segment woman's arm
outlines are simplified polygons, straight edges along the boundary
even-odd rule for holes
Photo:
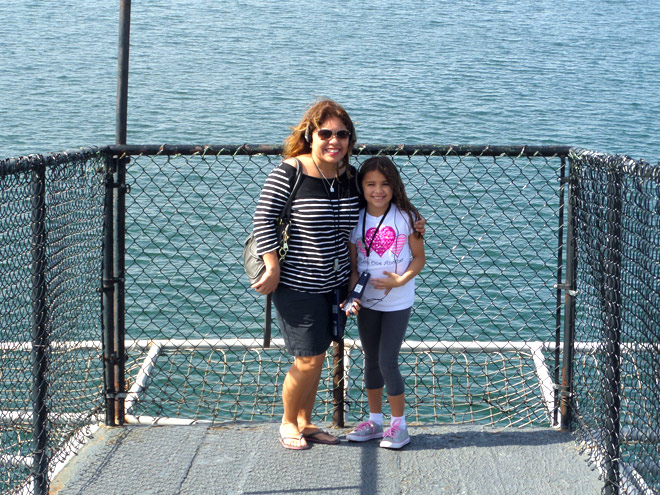
[[[280,278],[280,273],[279,256],[277,250],[273,250],[263,255],[265,267],[265,272],[259,280],[250,286],[261,294],[266,295],[272,293],[278,286]]]
[[[413,226],[414,230],[419,233],[422,237],[425,235],[426,231],[426,220],[422,217],[421,217],[416,221]]]
[[[288,197],[291,193],[289,179],[282,169],[278,167],[271,172],[267,178],[261,192],[253,220],[254,232],[257,242],[257,252],[264,251],[262,255],[265,266],[265,271],[262,278],[250,286],[261,294],[270,294],[276,289],[280,279],[280,270],[276,227],[275,222],[283,208]],[[289,185],[289,189],[284,189],[283,184]]]

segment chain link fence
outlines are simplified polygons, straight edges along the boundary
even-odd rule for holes
[[[583,152],[575,154],[572,180],[575,185],[574,207],[577,237],[577,304],[574,359],[574,395],[571,402],[573,425],[597,466],[601,469],[606,483],[605,493],[660,493],[660,381],[660,167],[622,157]]]
[[[263,348],[265,298],[250,290],[241,265],[242,242],[251,229],[251,219],[265,175],[281,160],[279,147],[120,146],[0,161],[0,285],[2,289],[0,403],[0,493],[47,493],[47,478],[99,420],[107,423],[184,424],[241,420],[280,420],[282,380],[291,362],[275,325],[271,347]],[[658,492],[658,397],[659,356],[658,241],[659,223],[657,167],[563,147],[365,146],[356,149],[351,162],[356,166],[375,153],[391,155],[401,172],[410,198],[427,220],[426,266],[418,278],[416,301],[401,355],[409,422],[469,423],[498,426],[556,426],[560,408],[602,472],[609,493]],[[345,342],[329,351],[314,414],[316,422],[355,425],[368,412],[362,377],[362,355],[354,319],[349,321]]]
[[[88,425],[99,422],[103,397],[103,370],[99,342],[101,331],[99,295],[101,271],[103,204],[105,194],[104,179],[105,157],[91,150],[0,161],[0,461],[0,493],[29,493],[47,487],[49,472],[78,446]]]
[[[352,161],[356,166],[373,154],[390,154],[400,169],[410,198],[428,221],[426,240],[427,264],[417,282],[417,297],[401,357],[407,388],[408,414],[412,422],[477,422],[493,425],[547,425],[554,409],[552,378],[558,367],[555,354],[558,341],[558,259],[563,158],[555,149],[416,147],[375,147],[358,149]],[[242,243],[251,229],[251,218],[265,176],[282,159],[277,148],[228,147],[223,149],[130,147],[122,149],[131,155],[126,174],[126,268],[127,410],[131,421],[203,420],[212,422],[240,419],[272,420],[281,417],[281,385],[290,362],[275,329],[272,349],[262,349],[264,298],[250,289],[241,266]],[[337,361],[330,352],[315,411],[317,421],[332,422],[337,416],[337,381],[341,386],[342,417],[349,423],[356,423],[368,413],[362,378],[362,356],[355,323],[351,320],[339,360],[344,367],[338,378]]]

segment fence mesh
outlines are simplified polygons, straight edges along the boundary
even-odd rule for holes
[[[426,240],[427,265],[418,278],[417,296],[402,357],[402,367],[406,380],[410,421],[473,422],[503,425],[547,424],[552,391],[547,378],[554,373],[553,349],[557,328],[557,262],[561,157],[495,154],[487,150],[474,154],[445,149],[376,148],[357,152],[352,161],[356,166],[374,153],[390,153],[402,174],[410,198],[428,221]],[[212,153],[174,154],[172,149],[132,156],[127,168],[126,271],[129,413],[146,421],[158,417],[219,421],[243,418],[266,420],[281,417],[281,383],[290,363],[275,328],[273,349],[262,349],[264,299],[250,289],[241,264],[242,243],[251,229],[251,217],[265,176],[282,159],[277,153],[243,154],[236,148]],[[347,423],[356,422],[366,414],[367,407],[362,380],[362,359],[354,321],[347,328],[344,393]],[[330,352],[315,411],[316,420],[330,422],[333,414],[332,361]],[[241,339],[243,347],[221,348],[221,340]],[[472,344],[452,347],[455,342]]]
[[[574,392],[575,427],[597,464],[601,467],[607,483],[625,493],[660,493],[660,417],[657,410],[660,399],[660,206],[660,166],[589,152],[583,152],[575,157],[574,180],[576,185],[575,210],[577,236],[578,301],[576,318]]]
[[[104,187],[104,156],[90,151],[0,161],[0,381],[0,493],[8,493],[23,489],[31,492],[32,473],[38,471],[35,462],[36,430],[47,436],[44,457],[53,466],[74,450],[84,428],[98,421],[99,406],[103,403],[103,376],[99,345],[84,341],[99,341],[101,336],[99,295]],[[35,219],[43,220],[43,233],[35,237]],[[48,393],[40,407],[32,400],[39,393]],[[47,414],[46,425],[35,425],[35,417]],[[43,301],[35,301],[35,291],[44,295]],[[34,303],[42,303],[35,315]],[[44,376],[34,376],[41,370]]]
[[[31,493],[45,458],[47,473],[75,448],[89,427],[103,418],[104,392],[101,306],[104,194],[116,194],[105,168],[112,152],[127,154],[126,205],[126,419],[144,423],[280,419],[281,385],[290,362],[275,324],[272,348],[262,348],[264,299],[249,288],[241,267],[242,242],[251,229],[251,217],[265,176],[281,159],[278,148],[116,147],[0,161],[0,424],[0,493]],[[570,204],[576,220],[564,230],[564,163],[568,150],[472,147],[371,147],[357,149],[352,160],[355,166],[376,153],[390,154],[403,175],[409,196],[427,220],[427,265],[418,277],[416,301],[401,356],[407,391],[407,414],[411,422],[476,423],[503,426],[548,425],[554,409],[563,320],[565,231],[575,234],[577,271],[576,320],[571,398],[572,426],[604,475],[607,493],[660,492],[659,355],[660,167],[580,150],[571,152]],[[354,320],[350,320],[342,356],[345,419],[349,425],[362,419],[367,410],[362,373],[362,356]],[[334,413],[333,380],[337,365],[329,352],[315,411],[315,421],[331,423]]]

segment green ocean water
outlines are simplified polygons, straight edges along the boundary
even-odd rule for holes
[[[660,33],[660,4],[654,0],[474,2],[396,1],[345,3],[247,0],[231,2],[200,0],[132,2],[128,118],[128,143],[280,143],[309,103],[318,96],[332,97],[345,105],[356,122],[359,143],[497,144],[566,144],[656,161],[660,158]],[[118,3],[95,0],[32,1],[6,0],[0,4],[1,27],[0,92],[0,158],[114,142],[117,61]]]
[[[175,1],[133,2],[129,80],[128,143],[281,143],[311,100],[327,95],[343,103],[356,123],[359,143],[420,144],[572,145],[656,161],[660,158],[660,56],[660,4],[654,1],[476,3],[472,2],[380,2],[376,5],[248,1],[229,2]],[[409,163],[398,161],[430,226],[429,245],[430,261],[417,291],[421,301],[411,323],[419,337],[470,339],[489,333],[524,340],[554,327],[553,294],[557,192],[556,163],[539,166],[542,172],[507,171],[504,162],[494,177],[486,166],[470,171],[472,164]],[[127,321],[135,337],[219,337],[248,322],[245,334],[259,335],[260,302],[236,273],[239,243],[248,230],[253,202],[269,162],[254,162],[260,172],[247,181],[240,164],[187,164],[153,162],[133,178],[130,217],[135,238],[129,243],[131,306]],[[9,0],[0,5],[3,24],[0,81],[0,157],[114,143],[118,6],[111,2],[90,1],[32,2]],[[518,207],[527,203],[539,213],[530,222],[520,217]],[[507,190],[498,183],[528,185]],[[231,295],[215,290],[226,286]],[[515,234],[504,234],[507,225]]]

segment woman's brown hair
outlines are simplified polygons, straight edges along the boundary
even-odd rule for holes
[[[324,99],[316,102],[309,107],[298,124],[292,128],[292,133],[285,139],[283,152],[284,158],[290,158],[311,152],[311,136],[313,132],[320,128],[321,125],[331,117],[336,117],[340,119],[351,134],[349,140],[347,153],[345,157],[345,162],[347,165],[354,145],[356,142],[356,135],[355,128],[351,119],[346,110],[339,104],[329,99]],[[306,140],[306,133],[309,138],[310,142]]]

